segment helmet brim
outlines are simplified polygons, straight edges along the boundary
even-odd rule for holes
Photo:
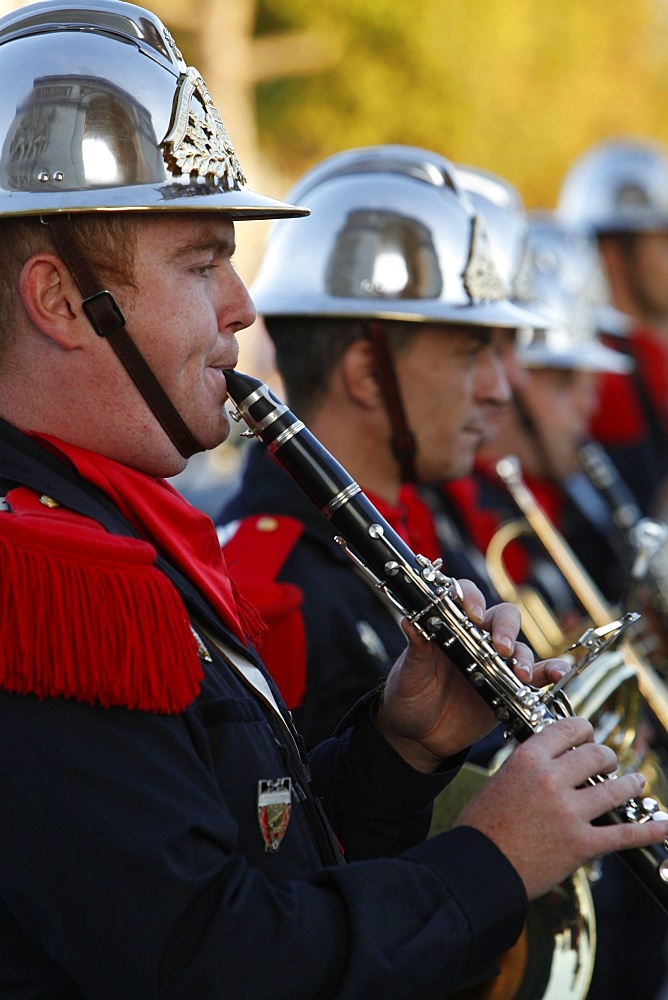
[[[275,316],[308,315],[326,317],[373,318],[430,324],[441,324],[508,328],[531,327],[542,330],[546,325],[545,317],[505,300],[484,303],[453,305],[430,299],[389,299],[321,297],[311,303],[303,299],[298,301],[289,292],[283,297],[273,291],[266,301],[261,288],[256,294],[251,286],[251,293],[259,314],[270,317]]]
[[[222,212],[234,220],[257,220],[304,217],[310,215],[310,209],[296,206],[261,195],[246,189],[227,191],[218,189],[207,189],[200,185],[174,185],[144,184],[113,188],[66,191],[61,194],[49,191],[40,196],[40,192],[6,191],[0,202],[0,216],[27,215],[45,215],[61,213],[84,213],[102,211],[155,211]]]
[[[550,350],[542,346],[534,348],[519,349],[518,356],[522,366],[531,369],[554,368],[596,373],[627,374],[633,370],[634,365],[632,359],[617,351],[607,348],[601,344],[593,343],[559,351]]]

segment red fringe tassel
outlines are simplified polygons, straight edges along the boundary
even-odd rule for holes
[[[148,543],[62,523],[45,526],[42,518],[0,515],[0,687],[6,691],[48,697],[65,697],[88,703],[169,714],[183,711],[199,693],[202,671],[195,642],[181,597],[168,579],[154,567],[155,549]]]

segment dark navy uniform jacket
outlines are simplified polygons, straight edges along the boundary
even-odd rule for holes
[[[175,714],[85,703],[75,698],[12,693],[13,677],[0,665],[0,997],[103,1000],[251,998],[265,996],[295,1000],[444,997],[493,971],[493,959],[517,938],[526,912],[524,890],[513,868],[486,836],[465,827],[421,843],[429,821],[429,802],[451,777],[461,760],[448,761],[439,775],[416,774],[377,733],[369,712],[375,696],[361,700],[334,737],[312,753],[308,765],[301,759],[287,713],[275,688],[279,716],[243,682],[206,641],[212,661],[203,660],[200,693]],[[23,483],[119,534],[134,534],[113,505],[42,449],[5,425],[0,427],[0,476],[5,484]],[[258,821],[258,781],[292,777],[292,814],[278,851],[266,852]],[[155,566],[170,579],[194,623],[241,654],[245,649],[224,628],[194,589],[158,556]],[[0,593],[25,585],[8,537],[11,509],[0,512]],[[43,670],[48,681],[48,664],[26,664],[26,673]],[[12,624],[0,615],[6,646]],[[262,669],[253,652],[244,651]]]
[[[297,587],[300,595],[299,613],[291,616],[288,628],[304,630],[305,642],[301,652],[302,663],[292,663],[292,670],[301,670],[304,679],[308,668],[308,683],[303,682],[299,700],[291,705],[297,726],[309,747],[331,732],[361,693],[378,685],[407,644],[397,616],[355,571],[351,560],[334,540],[335,530],[263,446],[252,443],[247,450],[247,460],[237,494],[227,502],[218,520],[226,528],[221,534],[231,576],[238,570],[227,549],[233,544],[244,549],[255,569],[237,582],[263,613],[267,610],[259,596],[267,575],[260,556],[269,528],[286,537],[284,559],[275,576],[279,585]],[[298,522],[302,532],[289,534],[292,521]],[[264,660],[272,669],[273,649]]]

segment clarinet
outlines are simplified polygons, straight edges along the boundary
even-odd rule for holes
[[[260,380],[232,369],[225,372],[229,397],[236,407],[231,418],[248,426],[243,435],[260,439],[301,489],[337,530],[335,539],[372,587],[446,654],[491,707],[498,721],[504,724],[507,737],[522,741],[559,719],[574,714],[562,690],[556,697],[518,680],[509,663],[492,645],[489,634],[475,625],[463,611],[461,590],[456,580],[445,576],[440,569],[440,560],[432,562],[420,554],[414,554],[371,503],[354,480],[295,415]],[[619,856],[667,913],[668,909],[668,839],[659,844],[619,852]],[[603,823],[641,823],[668,818],[654,799],[632,799],[599,819]],[[590,777],[590,785],[611,779],[606,774]]]

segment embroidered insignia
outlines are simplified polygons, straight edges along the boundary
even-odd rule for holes
[[[265,852],[276,852],[279,848],[287,828],[291,810],[291,777],[284,777],[277,779],[262,779],[258,781],[258,819],[265,846]]]
[[[480,216],[475,216],[473,220],[470,252],[468,262],[462,276],[465,288],[473,302],[489,302],[503,300],[506,296],[506,292],[493,260],[486,228]]]
[[[201,75],[194,67],[189,67],[179,78],[169,130],[160,144],[171,172],[186,175],[195,175],[231,187],[244,186],[246,180],[228,134]]]

